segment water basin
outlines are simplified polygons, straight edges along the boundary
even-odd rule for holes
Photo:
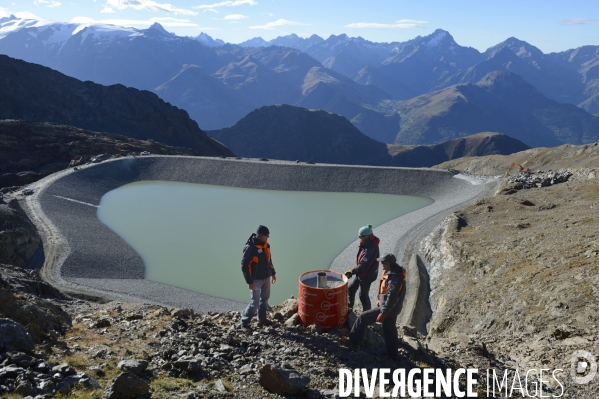
[[[247,302],[250,293],[241,273],[241,260],[243,245],[259,224],[267,225],[271,232],[269,241],[278,280],[272,288],[271,303],[278,303],[297,293],[298,276],[307,271],[328,268],[335,257],[356,238],[359,227],[369,223],[376,226],[432,203],[430,198],[385,194],[266,190],[163,181],[143,181],[124,185],[103,195],[97,214],[98,218],[132,247],[144,261],[147,279],[226,299]],[[387,252],[393,248],[381,248]]]

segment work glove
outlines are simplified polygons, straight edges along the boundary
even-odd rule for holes
[[[381,313],[377,316],[376,321],[377,322],[382,323],[385,317],[386,316],[382,313]]]
[[[352,270],[350,270],[346,272],[345,275],[348,279],[352,277],[353,274]]]

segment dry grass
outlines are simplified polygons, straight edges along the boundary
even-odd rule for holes
[[[64,341],[68,349],[57,346],[53,347],[48,359],[53,364],[68,363],[79,372],[84,372],[97,380],[103,388],[109,387],[115,377],[119,375],[120,371],[117,367],[118,362],[123,359],[140,359],[147,358],[148,354],[154,351],[150,344],[157,341],[147,333],[148,339],[131,339],[140,333],[142,327],[150,332],[157,331],[166,327],[171,321],[170,314],[163,312],[148,312],[142,320],[128,321],[122,319],[123,310],[119,311],[109,307],[102,310],[84,314],[84,317],[73,323],[72,329],[65,334]],[[188,380],[164,376],[158,376],[150,382],[152,389],[152,398],[172,398],[181,390],[194,391],[195,385]],[[96,390],[86,390],[76,387],[68,396],[56,396],[65,399],[89,399],[102,397],[104,389]],[[106,328],[94,329],[89,327],[90,321],[109,316],[112,324]],[[108,355],[93,359],[93,353],[103,347],[107,347]],[[101,365],[105,365],[101,372],[91,372],[88,367]],[[134,308],[138,305],[130,305]]]
[[[97,399],[102,397],[103,393],[103,389],[91,390],[82,390],[75,388],[66,396],[58,393],[54,396],[58,399]]]
[[[558,325],[566,325],[577,330],[592,329],[598,320],[599,304],[593,300],[599,280],[599,217],[589,212],[599,196],[599,184],[594,179],[586,181],[575,181],[538,189],[522,190],[512,195],[500,195],[482,200],[465,208],[462,212],[469,225],[448,235],[448,244],[459,259],[457,264],[450,274],[451,281],[437,291],[436,298],[444,298],[443,310],[432,317],[442,330],[470,334],[506,335],[522,333],[548,337]],[[548,209],[542,206],[549,202],[559,205]],[[530,206],[521,205],[524,199],[535,204]],[[491,212],[486,210],[489,205],[493,208]]]
[[[167,399],[177,395],[177,392],[182,391],[200,391],[200,388],[190,380],[183,379],[165,376],[159,376],[151,380],[152,392],[152,397],[156,399]]]
[[[232,382],[228,380],[224,379],[222,379],[222,381],[223,385],[228,392],[232,392],[234,391],[234,387]]]

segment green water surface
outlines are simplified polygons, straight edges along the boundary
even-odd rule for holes
[[[421,197],[379,194],[264,190],[163,181],[143,181],[122,186],[105,194],[102,198],[97,213],[99,220],[125,240],[143,259],[146,269],[146,279],[187,289],[209,295],[244,302],[249,300],[250,292],[241,273],[242,250],[249,236],[261,223],[269,228],[273,263],[277,272],[277,283],[272,286],[270,303],[276,304],[293,295],[297,297],[298,277],[305,271],[327,269],[338,254],[356,238],[360,227],[369,224],[376,226],[432,203],[431,199]],[[389,251],[393,248],[381,248],[381,252]]]

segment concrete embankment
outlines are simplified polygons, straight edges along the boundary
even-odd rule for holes
[[[381,238],[381,252],[392,252],[406,263],[405,254],[410,252],[410,245],[425,233],[449,211],[480,195],[486,190],[485,185],[474,185],[467,181],[454,178],[449,172],[429,169],[394,168],[299,164],[287,162],[189,157],[149,156],[144,157],[120,159],[84,167],[77,171],[67,170],[47,177],[34,185],[35,194],[26,198],[25,208],[43,236],[45,259],[43,275],[46,280],[61,289],[74,294],[157,303],[170,306],[187,307],[200,311],[217,310],[241,310],[245,304],[208,296],[145,280],[143,261],[135,251],[97,219],[96,210],[104,193],[128,183],[146,180],[162,180],[276,190],[380,193],[421,196],[433,199],[435,203],[374,228],[375,234]],[[332,270],[345,271],[354,263],[357,246],[357,241],[336,257],[331,266]],[[415,308],[421,301],[416,293],[422,291],[420,279],[414,288],[409,287],[405,305]],[[422,270],[412,272],[409,267],[410,277],[422,274]],[[406,310],[406,314],[414,314],[413,309]]]

